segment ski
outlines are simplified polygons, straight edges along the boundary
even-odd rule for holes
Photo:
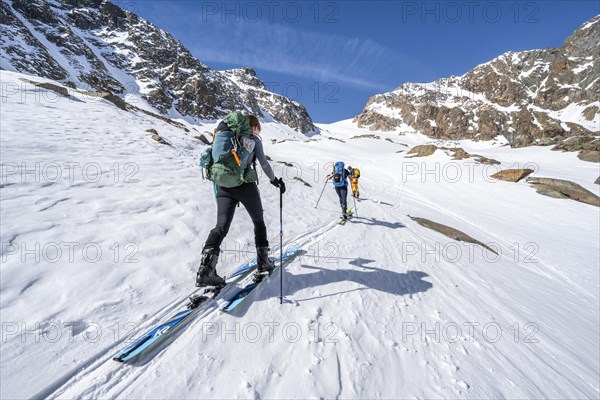
[[[278,264],[270,274],[260,274],[256,273],[253,278],[253,281],[245,285],[230,298],[220,309],[222,312],[231,313],[235,311],[238,307],[251,297],[252,292],[263,282],[266,280],[282,267],[282,264],[279,263],[279,259],[275,260]],[[297,245],[291,245],[288,249],[282,256],[283,266],[290,262],[297,253],[299,249]]]
[[[196,290],[189,296],[186,308],[179,311],[166,321],[153,328],[136,340],[131,344],[112,357],[114,361],[125,363],[143,354],[147,354],[160,343],[164,341],[168,336],[183,326],[184,322],[189,319],[199,311],[202,304],[217,297],[220,293],[251,273],[256,267],[256,257],[237,269],[231,276],[226,279],[226,285],[220,288],[212,286],[201,288]],[[202,294],[195,294],[200,290],[204,289]]]

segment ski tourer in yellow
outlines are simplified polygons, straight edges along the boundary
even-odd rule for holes
[[[353,197],[358,198],[360,196],[358,179],[360,178],[360,169],[356,168],[349,167],[349,171],[351,172],[351,188]]]

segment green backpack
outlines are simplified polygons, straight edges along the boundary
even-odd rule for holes
[[[238,111],[228,114],[223,121],[229,128],[229,130],[221,131],[215,131],[213,139],[212,145],[205,149],[200,158],[199,164],[205,172],[205,176],[217,186],[228,188],[236,187],[248,182],[257,182],[257,177],[256,170],[251,166],[252,161],[249,156],[253,153],[255,142],[251,139],[252,133],[248,118]]]

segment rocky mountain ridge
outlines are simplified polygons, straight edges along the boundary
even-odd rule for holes
[[[197,119],[218,119],[233,110],[243,110],[265,118],[273,118],[303,133],[309,133],[317,130],[305,108],[300,104],[285,97],[268,91],[252,69],[246,68],[224,72],[213,70],[197,59],[173,36],[134,14],[106,0],[8,0],[3,2],[0,11],[0,44],[1,68],[52,79],[75,87],[111,93],[129,101],[145,102],[161,114],[172,117],[191,117]]]
[[[580,26],[558,49],[535,50],[518,52],[508,52],[485,64],[479,65],[462,76],[439,79],[431,83],[404,83],[394,91],[372,96],[361,114],[354,119],[358,126],[376,130],[391,131],[404,128],[417,130],[435,139],[465,139],[488,140],[500,135],[505,136],[514,148],[537,144],[556,144],[570,137],[585,137],[577,141],[595,151],[600,151],[600,141],[597,137],[600,131],[600,44],[600,14]],[[572,150],[584,150],[580,147]]]

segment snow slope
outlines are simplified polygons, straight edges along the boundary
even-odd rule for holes
[[[132,337],[173,313],[177,303],[191,292],[202,244],[216,218],[211,184],[204,182],[195,161],[205,145],[191,137],[212,130],[214,124],[199,126],[182,121],[190,132],[145,115],[121,111],[108,102],[92,100],[74,92],[70,99],[55,96],[18,80],[26,75],[0,71],[2,85],[0,138],[2,170],[0,304],[2,328],[1,397],[102,398],[440,398],[598,398],[600,365],[599,328],[599,209],[586,204],[540,196],[524,182],[512,183],[490,181],[494,168],[466,161],[453,161],[442,150],[427,158],[404,159],[408,147],[428,140],[420,133],[397,134],[359,130],[349,121],[319,126],[323,133],[308,140],[285,126],[268,122],[262,128],[266,150],[277,173],[285,177],[289,190],[284,197],[284,243],[299,243],[305,253],[284,272],[285,303],[278,305],[278,284],[265,285],[252,303],[235,315],[220,314],[211,303],[170,346],[161,349],[154,359],[122,366],[109,358]],[[511,149],[498,142],[459,142],[464,150],[500,160],[503,167],[528,164],[536,169],[535,175],[571,179],[597,194],[598,165],[579,160],[573,153],[560,153],[541,147]],[[363,199],[357,203],[357,217],[343,227],[336,224],[340,209],[329,183],[317,209],[315,205],[332,161],[340,159],[361,169]],[[240,208],[223,247],[225,251],[218,268],[225,276],[251,254],[252,228],[248,215]],[[448,224],[495,248],[499,255],[450,239],[418,225],[408,215]],[[278,249],[278,192],[263,179],[260,186],[272,248]],[[154,128],[173,146],[159,145],[145,129]],[[380,139],[351,137],[375,133]]]

